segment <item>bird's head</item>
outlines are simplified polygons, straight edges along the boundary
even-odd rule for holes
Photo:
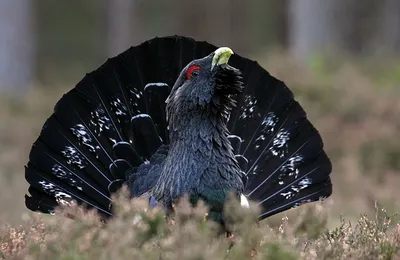
[[[208,111],[217,115],[221,115],[226,116],[235,105],[235,101],[232,96],[239,93],[243,87],[241,72],[228,64],[229,59],[233,53],[232,49],[225,47],[221,47],[216,50],[206,57],[192,61],[182,70],[172,89],[167,101],[167,113],[170,120],[172,115],[176,115],[201,110]]]

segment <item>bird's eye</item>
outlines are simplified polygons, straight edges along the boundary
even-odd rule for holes
[[[198,75],[199,74],[199,70],[194,70],[191,74],[192,78]]]
[[[193,65],[189,67],[186,72],[186,77],[188,80],[193,78],[197,76],[198,75],[200,70],[200,66],[197,65]]]

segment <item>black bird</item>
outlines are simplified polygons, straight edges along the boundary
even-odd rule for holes
[[[311,202],[330,196],[332,192],[330,174],[332,169],[331,162],[324,151],[321,136],[309,121],[304,111],[285,84],[272,76],[257,63],[235,54],[228,48],[217,48],[211,44],[179,36],[152,39],[129,49],[116,57],[109,59],[98,69],[88,74],[70,91],[59,100],[50,118],[46,121],[38,138],[32,147],[25,174],[30,194],[25,196],[26,205],[29,210],[52,213],[55,207],[64,201],[72,200],[96,209],[104,216],[112,216],[111,194],[126,183],[133,197],[148,195],[152,205],[158,203],[167,208],[184,194],[189,194],[192,201],[202,199],[209,205],[211,218],[222,221],[222,207],[229,191],[233,191],[245,206],[248,200],[258,201],[262,209],[260,220],[304,203]]]

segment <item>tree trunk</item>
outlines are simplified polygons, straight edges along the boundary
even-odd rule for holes
[[[288,22],[289,28],[289,49],[299,62],[303,62],[316,52],[324,51],[330,48],[333,41],[333,17],[332,6],[334,5],[334,1],[330,0],[291,0],[289,3]]]
[[[117,55],[132,46],[138,43],[137,41],[140,37],[138,34],[137,26],[135,22],[135,7],[136,1],[120,0],[109,0],[108,11],[108,55],[113,56]]]
[[[383,13],[383,19],[381,19],[382,23],[380,33],[381,31],[381,40],[379,44],[378,48],[382,49],[385,51],[396,54],[400,54],[400,4],[399,0],[387,0],[384,2]]]
[[[34,11],[32,1],[28,0],[1,0],[0,3],[0,90],[9,94],[19,94],[27,90],[32,84],[34,80],[35,68],[35,53],[34,22]]]

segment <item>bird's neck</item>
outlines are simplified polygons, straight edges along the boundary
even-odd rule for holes
[[[209,143],[213,141],[219,142],[219,140],[229,142],[228,138],[229,132],[227,128],[226,123],[222,116],[213,113],[209,111],[198,111],[191,113],[189,113],[181,117],[181,119],[169,123],[169,130],[170,134],[171,146],[177,145],[181,145],[185,144],[189,146],[195,141],[199,142],[203,142],[203,145]]]

